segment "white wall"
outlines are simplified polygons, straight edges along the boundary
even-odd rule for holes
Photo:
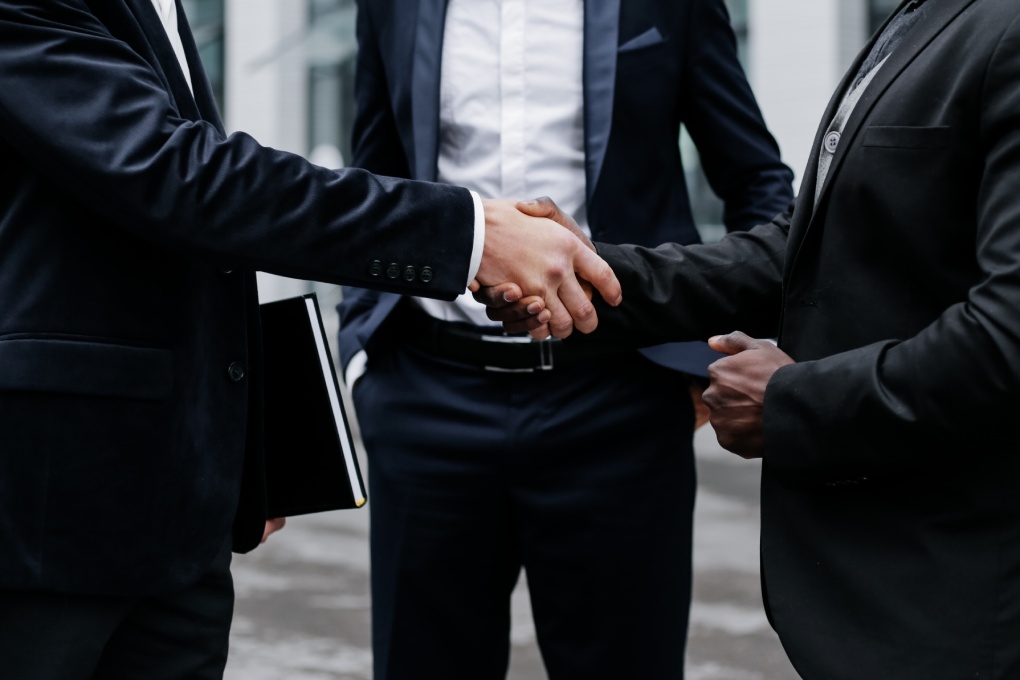
[[[767,124],[779,143],[784,160],[795,171],[797,187],[806,164],[811,144],[825,108],[839,81],[866,39],[866,0],[749,0],[749,75]]]

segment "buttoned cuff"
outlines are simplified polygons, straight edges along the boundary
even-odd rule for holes
[[[469,273],[466,285],[467,286],[475,279],[480,268],[484,248],[485,236],[485,217],[484,210],[481,199],[478,193],[470,191],[474,206],[474,237],[473,248],[469,268]]]

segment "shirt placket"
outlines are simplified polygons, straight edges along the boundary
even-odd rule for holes
[[[501,110],[500,139],[501,176],[502,196],[510,198],[525,198],[525,4],[525,0],[503,0],[501,4],[500,84]]]

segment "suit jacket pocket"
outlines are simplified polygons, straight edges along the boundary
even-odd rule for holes
[[[862,146],[866,147],[912,149],[942,149],[948,147],[951,141],[951,128],[947,126],[931,127],[889,126],[871,126],[865,131]]]
[[[663,37],[657,28],[654,27],[646,31],[620,45],[617,52],[617,74],[630,72],[658,64],[666,60],[668,56],[669,41]]]
[[[44,392],[163,401],[170,397],[173,385],[173,354],[171,350],[121,345],[95,340],[17,337],[0,340],[0,391],[19,391]]]

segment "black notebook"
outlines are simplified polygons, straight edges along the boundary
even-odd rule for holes
[[[367,500],[348,420],[343,404],[316,297],[313,293],[309,295],[261,304],[261,317],[264,352],[265,464],[268,518],[276,518],[332,510],[362,507]]]

